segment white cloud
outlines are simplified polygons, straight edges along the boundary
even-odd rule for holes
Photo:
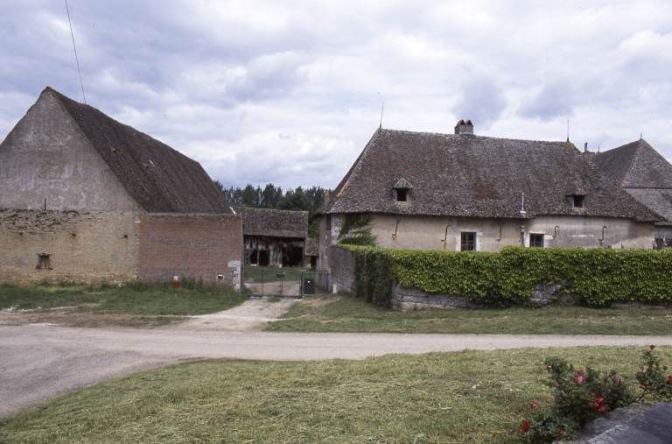
[[[385,100],[384,127],[450,133],[457,118],[473,119],[478,133],[494,136],[557,140],[565,137],[566,119],[570,119],[571,139],[578,145],[613,147],[636,139],[640,133],[666,156],[672,159],[672,3],[663,0],[542,2],[523,0],[509,2],[363,1],[181,0],[118,0],[114,2],[69,0],[89,102],[118,119],[152,135],[202,162],[211,175],[227,184],[276,182],[284,187],[317,184],[334,188],[378,125],[381,102]],[[81,101],[65,12],[60,3],[46,0],[27,0],[4,6],[0,22],[0,139],[12,127],[47,84]]]

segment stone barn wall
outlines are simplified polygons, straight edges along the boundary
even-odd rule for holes
[[[179,276],[199,280],[208,285],[227,285],[239,290],[241,285],[243,253],[242,219],[240,215],[202,214],[162,214],[151,213],[143,215],[140,225],[139,280],[150,282],[167,282],[172,280],[173,276]]]
[[[41,211],[37,210],[0,210],[0,282],[23,284],[46,282],[63,282],[68,281],[86,283],[121,282],[137,279],[138,270],[139,245],[138,230],[139,214],[134,212]],[[49,254],[49,268],[38,268],[39,254]]]

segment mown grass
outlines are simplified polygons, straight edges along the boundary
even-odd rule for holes
[[[296,304],[278,321],[267,325],[266,330],[273,331],[328,332],[387,332],[412,333],[535,334],[567,334],[642,335],[672,335],[672,308],[638,308],[620,309],[556,306],[541,308],[531,308],[517,307],[505,309],[451,310],[422,310],[402,312],[383,309],[348,295],[334,296],[325,300],[307,299]]]
[[[0,442],[15,443],[185,442],[264,443],[353,443],[357,442],[414,443],[502,443],[516,441],[516,430],[523,418],[529,416],[532,399],[543,405],[550,395],[543,360],[549,356],[561,356],[578,365],[589,365],[604,370],[615,369],[632,380],[642,352],[642,348],[587,347],[583,348],[537,349],[437,353],[415,356],[395,355],[356,361],[289,362],[215,361],[178,365],[138,374],[82,390],[45,405],[33,408],[0,423]],[[672,348],[662,347],[656,350],[666,363],[672,361]]]
[[[246,265],[244,271],[244,277],[246,282],[257,283],[263,283],[283,281],[300,281],[302,277],[305,279],[310,278],[314,278],[314,271],[308,268],[294,267],[283,267],[267,266],[265,267]]]
[[[51,285],[43,285],[28,287],[22,287],[10,285],[0,285],[0,309],[49,309],[59,307],[72,307],[79,311],[106,313],[113,312],[127,313],[137,315],[168,315],[181,316],[202,314],[223,310],[242,303],[246,296],[227,290],[195,286],[191,288],[182,288],[175,290],[169,285],[148,285],[135,283],[122,286],[107,286],[93,287],[67,284],[59,286]]]

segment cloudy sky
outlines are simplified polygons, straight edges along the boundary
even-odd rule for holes
[[[340,0],[336,1],[112,0],[68,0],[88,102],[104,112],[159,139],[201,162],[211,176],[228,185],[276,183],[286,187],[320,185],[333,189],[379,124],[381,103],[385,99],[384,128],[451,133],[458,118],[473,119],[477,135],[564,141],[569,118],[571,140],[578,146],[605,150],[643,137],[672,160],[672,1],[450,1]],[[0,141],[48,84],[76,100],[82,101],[64,2],[60,0],[2,0],[0,32]]]

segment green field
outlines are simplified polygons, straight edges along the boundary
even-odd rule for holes
[[[484,352],[474,351],[420,355],[393,355],[357,361],[288,362],[214,361],[178,365],[142,373],[94,386],[24,412],[0,424],[0,442],[15,443],[189,442],[258,443],[503,443],[517,440],[516,430],[523,418],[529,415],[529,404],[534,400],[544,405],[550,394],[543,362],[547,356],[563,356],[578,365],[591,365],[604,370],[612,368],[631,378],[638,366],[642,348],[595,348],[529,349]],[[662,346],[657,350],[665,362],[672,362],[672,348]]]
[[[348,295],[341,295],[306,299],[295,304],[281,320],[267,325],[266,330],[273,331],[334,332],[387,332],[410,333],[463,333],[486,334],[593,334],[616,335],[672,335],[672,308],[645,308],[617,309],[568,306],[554,306],[542,308],[517,307],[504,309],[486,309],[466,310],[462,309],[442,310],[438,309],[401,312],[383,309]]]
[[[108,286],[94,287],[74,285],[65,285],[61,286],[45,285],[26,287],[7,285],[0,285],[0,309],[31,310],[52,310],[56,308],[65,308],[81,313],[122,313],[140,316],[184,316],[208,313],[226,309],[239,304],[245,300],[246,296],[228,290],[212,289],[206,287],[182,288],[175,290],[169,285],[156,285],[130,284],[123,286]]]

